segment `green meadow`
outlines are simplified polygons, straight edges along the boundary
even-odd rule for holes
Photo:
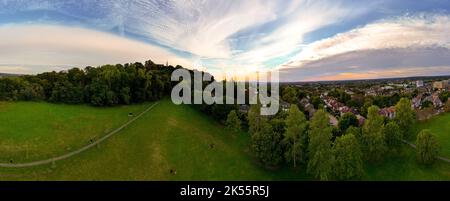
[[[288,165],[278,169],[265,169],[253,158],[249,146],[250,137],[245,133],[230,133],[221,125],[189,106],[184,105],[176,106],[169,100],[163,100],[150,111],[121,131],[95,147],[70,158],[59,161],[54,164],[23,168],[0,168],[0,180],[309,180],[314,179],[305,174],[305,168],[293,169]],[[130,119],[128,113],[138,114],[154,103],[106,108],[98,108],[82,105],[67,105],[38,102],[0,102],[0,163],[9,163],[29,162],[59,156],[89,144],[91,139],[97,139],[125,123]],[[415,151],[405,146],[396,157],[390,158],[379,164],[365,164],[366,174],[363,179],[368,180],[450,180],[450,164],[439,162],[430,167],[423,167],[415,163]],[[169,172],[175,170],[176,174]]]
[[[129,120],[128,112],[138,113],[145,109],[146,105],[123,106],[111,108],[100,108],[81,105],[70,105],[29,102],[0,102],[0,163],[10,162],[11,160],[15,163],[24,162],[48,158],[54,156],[61,155],[90,143],[91,140],[96,140]]]
[[[425,129],[429,129],[437,138],[440,145],[440,147],[441,155],[450,158],[450,113],[446,113],[439,115],[432,118],[428,120],[421,122],[418,123],[416,127],[417,134],[420,130]]]

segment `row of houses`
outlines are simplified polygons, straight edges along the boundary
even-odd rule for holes
[[[439,96],[439,92],[434,92],[433,94],[429,95],[424,94],[420,94],[412,99],[412,107],[415,109],[422,109],[422,104],[427,101],[431,102],[435,108],[440,108],[446,104],[442,102]]]
[[[358,114],[357,110],[346,105],[338,101],[334,98],[330,97],[325,97],[327,98],[323,98],[323,100],[328,108],[330,108],[333,112],[337,114],[344,115],[345,113],[349,113]]]

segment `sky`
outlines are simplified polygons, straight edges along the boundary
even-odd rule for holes
[[[55,70],[64,70],[69,68],[144,61],[150,59],[157,63],[167,63],[207,71],[219,79],[231,74],[239,78],[263,71],[280,71],[280,81],[307,81],[330,80],[367,79],[392,77],[450,75],[450,0],[413,1],[409,0],[363,0],[359,1],[325,0],[184,0],[0,0],[0,72],[7,73],[32,74]]]

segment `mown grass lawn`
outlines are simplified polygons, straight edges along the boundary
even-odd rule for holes
[[[250,138],[246,133],[233,134],[227,131],[219,124],[191,107],[183,105],[179,106],[173,105],[170,100],[163,100],[150,111],[126,128],[101,144],[98,148],[94,148],[68,159],[56,163],[54,167],[48,165],[26,168],[0,168],[0,180],[312,180],[305,173],[305,167],[294,171],[288,166],[275,170],[268,170],[260,166],[253,158],[248,147]],[[113,108],[94,108],[87,106],[76,106],[56,105],[45,103],[6,103],[1,110],[9,113],[0,113],[0,119],[12,119],[7,123],[1,123],[0,132],[9,130],[10,134],[2,134],[1,139],[16,143],[12,144],[4,143],[11,147],[22,147],[24,142],[29,143],[29,139],[46,139],[46,141],[60,142],[60,147],[70,146],[74,148],[81,145],[93,135],[101,135],[105,129],[112,129],[113,125],[107,123],[109,118],[116,119],[117,124],[128,119],[127,115],[130,110],[143,110],[150,104]],[[415,163],[415,151],[404,146],[401,156],[387,159],[378,165],[366,165],[366,174],[363,179],[368,180],[449,180],[450,165],[439,163],[431,167],[421,167]],[[83,123],[75,122],[72,126],[63,128],[66,135],[58,135],[56,131],[52,129],[52,117],[60,122],[79,121],[72,116],[82,115],[93,115]],[[48,155],[52,155],[62,150],[55,148],[52,143],[40,143],[34,158],[44,158]],[[14,118],[23,122],[37,119],[35,125],[20,129],[20,123],[12,123]],[[15,116],[20,111],[26,114],[34,111],[35,115],[21,116]],[[176,175],[170,174],[170,169],[176,170]],[[44,118],[41,113],[50,117]],[[40,132],[25,132],[29,130]],[[2,158],[8,158],[2,153]],[[23,156],[22,152],[16,157]],[[20,135],[27,135],[19,137],[13,135]],[[46,108],[38,110],[34,108]]]
[[[5,163],[11,160],[15,163],[44,159],[54,156],[61,155],[70,151],[89,144],[91,139],[95,140],[106,134],[129,120],[128,113],[138,113],[143,110],[149,104],[141,104],[130,106],[124,106],[109,108],[100,108],[83,105],[71,105],[44,103],[26,102],[0,102],[0,162]]]
[[[418,123],[416,127],[416,133],[420,132],[423,129],[429,129],[437,138],[440,145],[440,147],[441,155],[450,158],[450,113],[445,113],[440,115],[439,115],[432,118],[428,120],[421,122]]]
[[[363,180],[369,180],[398,181],[407,181],[411,180],[426,181],[432,180],[435,181],[446,180],[446,181],[450,180],[450,164],[445,162],[439,161],[432,165],[428,166],[421,165],[416,162],[416,151],[410,147],[406,145],[402,145],[401,149],[396,153],[388,153],[388,157],[387,157],[382,161],[375,164],[365,163],[366,174],[363,178]]]

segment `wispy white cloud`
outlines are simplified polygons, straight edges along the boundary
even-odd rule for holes
[[[147,21],[141,21],[140,25],[131,27],[139,27],[150,36],[154,38],[160,43],[175,48],[179,50],[186,51],[198,56],[208,58],[230,58],[233,50],[230,46],[230,42],[231,36],[245,29],[265,23],[270,21],[276,19],[276,2],[263,0],[229,1],[174,1],[164,10],[168,11],[154,16],[153,20]]]
[[[168,1],[164,3],[139,0],[132,3],[117,2],[104,8],[109,8],[108,15],[93,23],[97,25],[108,26],[124,23],[127,32],[144,35],[159,44],[173,48],[177,50],[190,53],[203,59],[223,59],[232,64],[264,67],[263,62],[298,51],[305,35],[316,30],[340,21],[354,17],[367,11],[361,8],[354,11],[351,5],[345,5],[337,1],[318,1],[297,0],[280,2],[268,0],[257,0],[235,1],[224,0],[206,1]]]
[[[240,61],[247,61],[251,63],[261,63],[270,59],[286,55],[299,50],[300,45],[302,45],[305,35],[309,33],[324,27],[338,22],[348,17],[357,15],[361,10],[357,12],[351,13],[349,7],[344,7],[340,4],[336,2],[312,1],[296,1],[291,4],[284,14],[287,15],[285,21],[281,23],[265,36],[260,38],[253,43],[253,48],[239,55],[237,59]]]
[[[96,66],[97,65],[122,63],[152,59],[156,62],[161,63],[169,62],[183,65],[190,67],[192,63],[160,47],[146,44],[141,42],[128,39],[111,34],[80,28],[49,25],[5,25],[0,27],[0,64],[4,67],[0,67],[0,70],[17,71],[16,73],[32,73],[44,71],[35,66],[46,66],[47,68],[64,67],[84,67],[88,65]],[[11,68],[17,66],[22,68]]]

